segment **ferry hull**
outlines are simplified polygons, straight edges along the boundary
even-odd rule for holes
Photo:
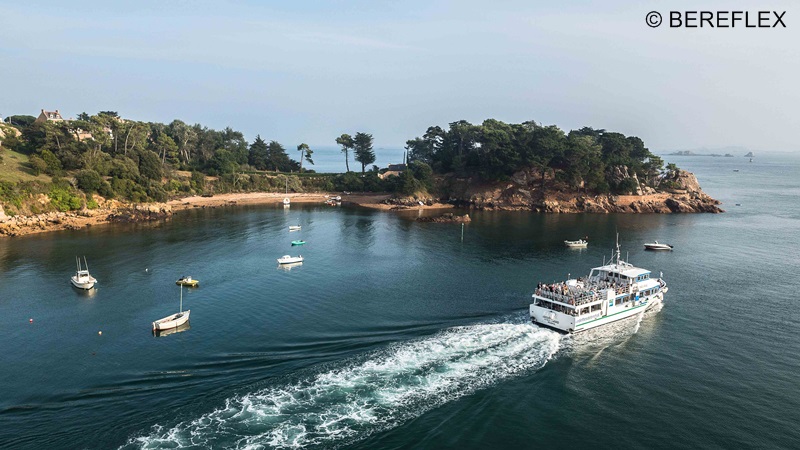
[[[663,294],[661,295],[655,295],[646,301],[639,304],[611,314],[594,318],[581,322],[576,323],[576,317],[542,308],[534,305],[530,305],[530,313],[531,321],[535,324],[556,330],[565,333],[578,333],[614,322],[632,317],[642,313],[662,302]]]

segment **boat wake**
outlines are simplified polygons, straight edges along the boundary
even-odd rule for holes
[[[296,380],[263,388],[251,393],[227,399],[223,407],[172,427],[155,425],[148,435],[132,437],[123,447],[158,448],[204,447],[267,448],[339,447],[365,438],[373,433],[393,428],[441,405],[509,378],[541,368],[559,349],[562,338],[560,334],[531,325],[524,319],[512,323],[480,324],[451,328],[426,338],[397,344],[361,357],[344,361]]]

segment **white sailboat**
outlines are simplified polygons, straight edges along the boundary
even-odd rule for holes
[[[188,322],[190,314],[190,310],[183,312],[182,309],[182,285],[181,287],[179,312],[163,318],[153,322],[153,331],[159,331],[176,328]]]
[[[290,200],[288,196],[288,178],[287,176],[286,180],[285,195],[287,195],[283,200],[283,203],[284,207],[289,207],[290,205]]]
[[[88,263],[84,255],[84,263],[85,267],[82,268],[80,262],[80,258],[76,256],[77,269],[75,275],[71,277],[71,282],[74,286],[78,288],[87,290],[92,289],[97,282],[95,278],[90,275],[88,268]]]

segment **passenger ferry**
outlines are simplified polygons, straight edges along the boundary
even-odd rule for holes
[[[569,279],[564,282],[552,284],[539,283],[533,296],[533,302],[530,306],[530,316],[533,323],[568,333],[580,332],[639,314],[660,303],[668,289],[662,278],[652,278],[649,270],[637,267],[621,259],[619,246],[617,242],[616,254],[609,263],[592,269],[587,278]]]

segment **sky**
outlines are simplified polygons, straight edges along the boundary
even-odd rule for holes
[[[640,136],[652,151],[706,147],[744,146],[754,150],[795,151],[800,95],[800,5],[789,2],[646,1],[642,2],[432,1],[174,1],[100,2],[72,1],[5,2],[0,7],[0,117],[15,114],[37,115],[41,109],[59,109],[65,117],[111,109],[134,120],[169,122],[175,119],[219,129],[229,126],[252,140],[257,134],[291,148],[303,141],[313,146],[334,146],[337,135],[361,131],[373,134],[376,147],[398,148],[430,127],[463,119],[477,124],[488,118],[517,123],[530,120],[568,130],[589,126]],[[784,11],[785,28],[669,28],[668,11],[709,10]],[[665,20],[658,29],[646,26],[646,13],[659,10]]]

